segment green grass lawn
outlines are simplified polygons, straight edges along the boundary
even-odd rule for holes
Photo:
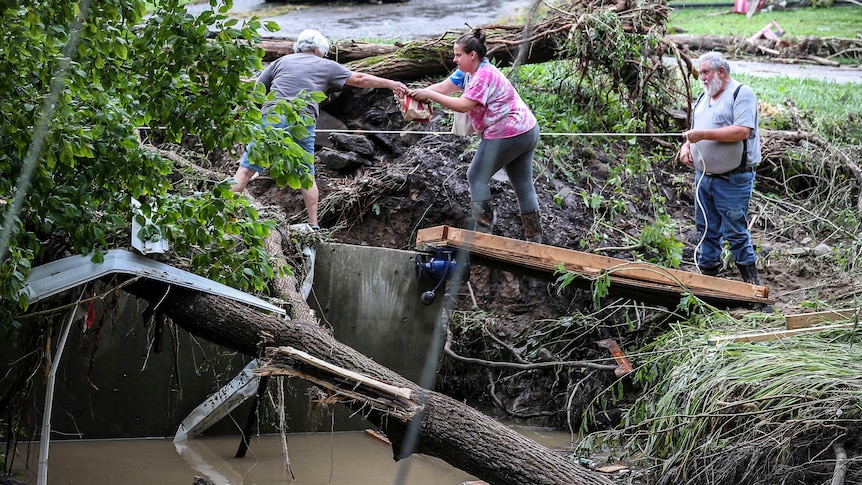
[[[743,14],[732,13],[732,7],[692,7],[698,3],[689,1],[684,3],[671,3],[678,6],[671,13],[668,24],[669,30],[694,34],[732,35],[746,37],[752,36],[774,19],[785,32],[785,37],[789,39],[803,37],[823,37],[856,38],[862,35],[862,7],[850,5],[825,8],[801,8],[789,10],[770,10],[763,9],[750,18]],[[677,5],[687,5],[682,8]]]

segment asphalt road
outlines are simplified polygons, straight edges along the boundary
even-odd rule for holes
[[[746,61],[737,61],[729,60],[731,67],[731,73],[743,73],[756,76],[771,77],[783,76],[790,77],[805,77],[844,83],[862,83],[862,67],[835,67],[807,64],[789,64]]]

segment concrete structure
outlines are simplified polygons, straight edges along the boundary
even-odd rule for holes
[[[249,361],[248,357],[194,337],[175,326],[176,333],[164,328],[162,352],[154,351],[155,328],[141,320],[148,304],[121,292],[117,300],[95,301],[97,319],[103,319],[98,335],[79,323],[72,326],[66,351],[58,369],[53,413],[52,438],[172,437],[183,418],[240,372]],[[432,281],[418,281],[415,270],[416,252],[333,244],[317,248],[314,284],[308,301],[325,326],[332,326],[335,337],[415,382],[419,379],[441,310],[442,296],[428,307],[420,302],[420,293],[434,286]],[[346,410],[335,407],[335,419],[310,412],[305,383],[290,380],[287,401],[288,431],[353,430],[367,427],[358,417],[349,418]],[[251,405],[251,399],[205,434],[238,434],[246,421]],[[51,271],[44,277],[62,282],[64,289],[75,288],[89,260],[79,259],[68,265],[75,277],[67,280],[59,272]],[[44,303],[67,293],[33,287],[31,295]],[[118,258],[111,257],[109,266],[122,272],[137,274]],[[15,348],[0,352],[0,362],[11,362]],[[265,311],[274,310],[260,301],[247,300]],[[38,278],[32,282],[37,286],[48,283],[35,272]],[[148,268],[147,277],[165,268]],[[213,292],[213,286],[201,285],[204,291]],[[102,275],[107,267],[99,267],[96,271]]]
[[[435,326],[439,321],[442,304],[442,294],[430,305],[424,305],[420,300],[421,293],[433,287],[433,282],[417,279],[415,268],[417,253],[383,248],[337,244],[318,247],[314,289],[308,299],[309,305],[317,311],[324,324],[331,324],[337,339],[415,382],[419,382],[425,357],[428,353]]]

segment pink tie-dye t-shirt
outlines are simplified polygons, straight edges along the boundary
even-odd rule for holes
[[[514,137],[530,130],[536,125],[537,121],[532,112],[522,100],[510,82],[497,68],[487,61],[483,61],[475,73],[467,78],[466,86],[463,86],[464,72],[457,71],[449,78],[463,89],[462,96],[472,100],[478,103],[468,114],[476,130],[485,139],[497,139]]]

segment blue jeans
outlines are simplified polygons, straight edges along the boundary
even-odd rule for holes
[[[300,140],[295,140],[297,144],[301,146],[308,154],[314,155],[314,146],[316,125],[306,127],[310,136]],[[258,173],[262,173],[264,169],[257,165],[249,162],[248,157],[248,153],[255,142],[250,142],[240,160],[240,166],[249,169]],[[281,116],[278,122],[272,123],[266,119],[273,115],[262,114],[262,126],[272,126],[278,128],[286,128],[289,126],[286,122],[285,117]],[[309,169],[309,173],[313,176],[315,174],[314,165],[303,163]]]
[[[723,176],[705,175],[699,171],[695,173],[695,221],[701,243],[697,255],[697,265],[702,268],[714,267],[721,264],[722,243],[726,241],[736,263],[742,265],[755,262],[757,257],[750,240],[747,215],[754,184],[755,172],[745,172]]]

